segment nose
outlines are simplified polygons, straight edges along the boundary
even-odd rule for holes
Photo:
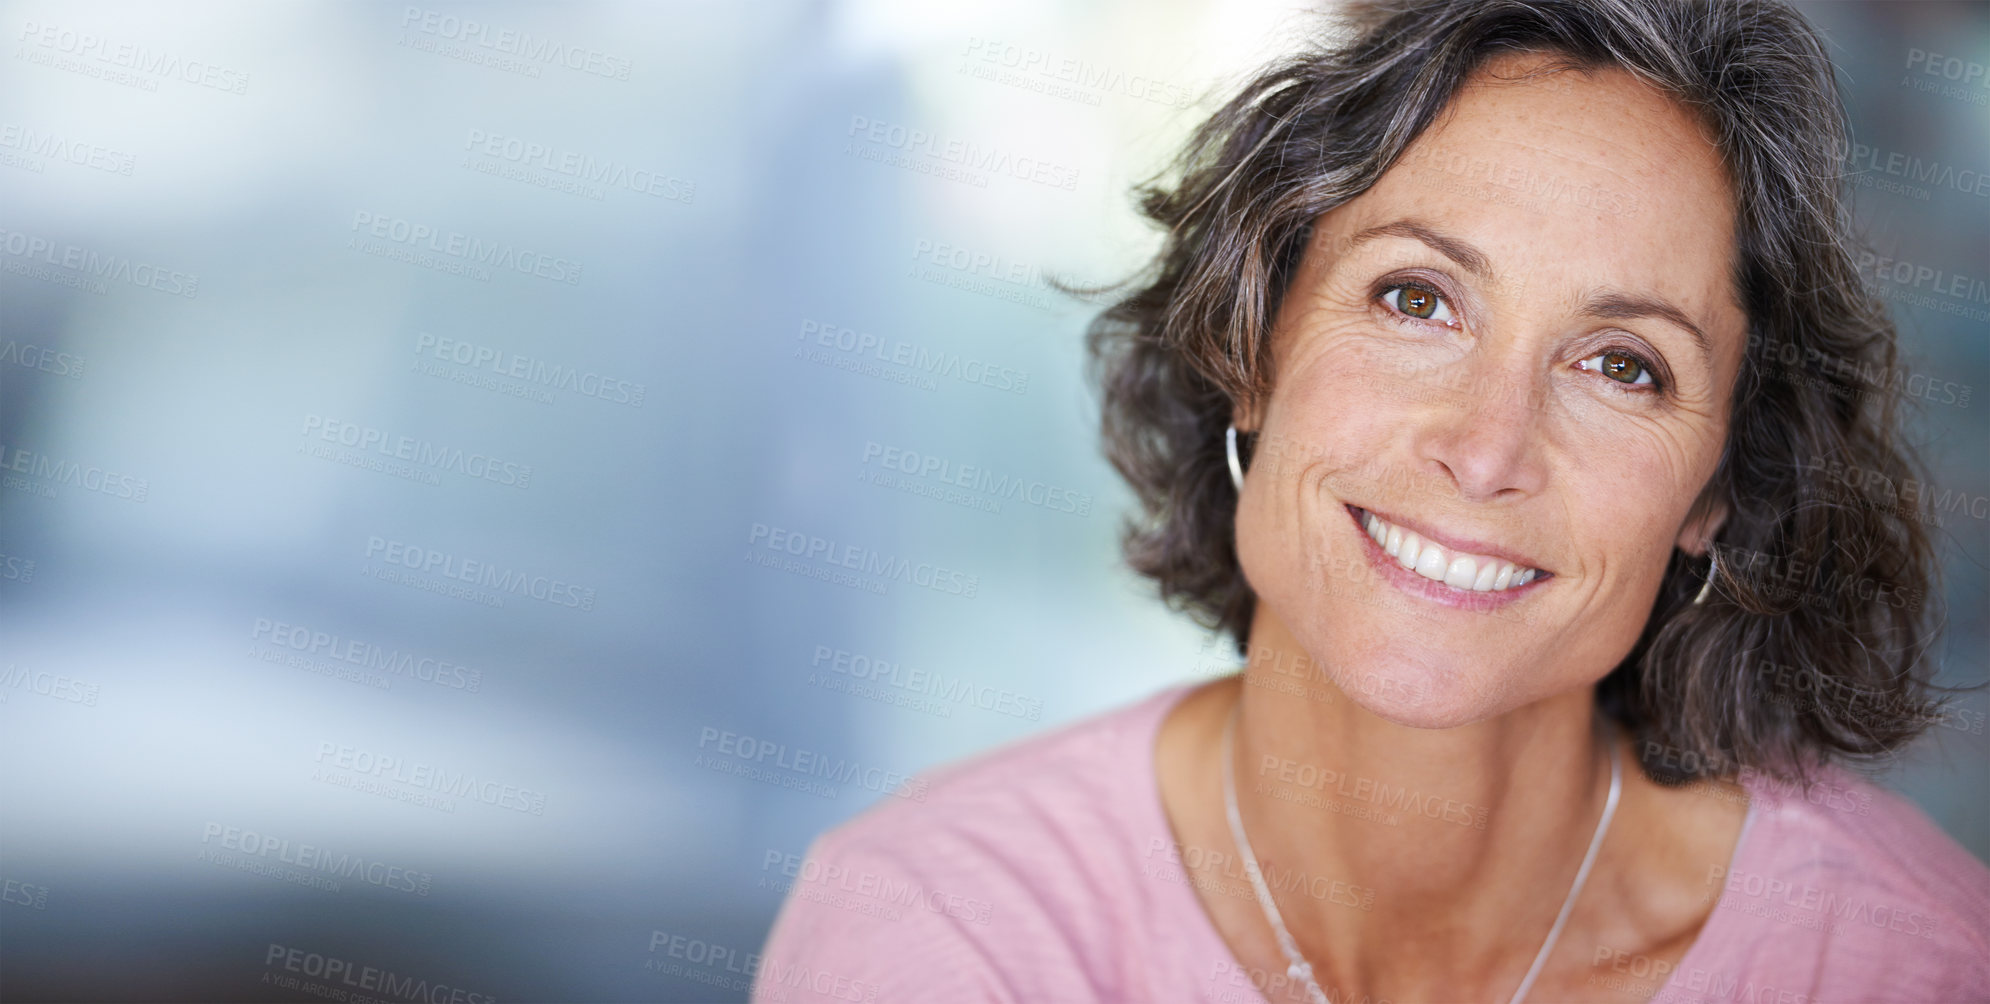
[[[1490,501],[1538,494],[1547,483],[1543,413],[1546,396],[1545,376],[1536,362],[1515,353],[1502,359],[1474,350],[1449,368],[1443,391],[1429,398],[1434,402],[1421,416],[1414,440],[1418,464],[1432,475],[1449,478],[1463,500]]]

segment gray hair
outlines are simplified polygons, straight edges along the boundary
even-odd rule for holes
[[[1736,385],[1724,453],[1693,514],[1724,500],[1731,512],[1713,544],[1721,570],[1713,597],[1694,606],[1704,567],[1675,552],[1641,638],[1599,686],[1599,704],[1641,738],[1646,773],[1663,782],[1754,767],[1799,780],[1823,760],[1879,757],[1907,742],[1936,718],[1928,697],[1933,551],[1926,529],[1834,484],[1827,471],[1859,470],[1863,482],[1906,485],[1919,466],[1899,437],[1898,388],[1869,375],[1894,373],[1896,333],[1881,304],[1860,282],[1844,192],[1845,117],[1823,44],[1796,10],[1771,0],[1385,0],[1350,4],[1326,41],[1267,66],[1196,131],[1171,168],[1138,190],[1142,212],[1168,235],[1159,254],[1088,331],[1089,368],[1102,393],[1104,451],[1135,492],[1144,512],[1123,531],[1128,564],[1158,583],[1162,597],[1245,646],[1256,602],[1235,555],[1235,503],[1222,440],[1234,405],[1270,394],[1272,322],[1318,217],[1371,187],[1433,121],[1471,73],[1502,52],[1541,52],[1552,57],[1545,71],[1615,68],[1634,74],[1691,110],[1725,163],[1735,198],[1734,288],[1749,320],[1749,349]],[[1811,571],[1811,585],[1792,590],[1787,576],[1763,582],[1761,557]],[[1773,366],[1777,351],[1835,364],[1794,379]]]

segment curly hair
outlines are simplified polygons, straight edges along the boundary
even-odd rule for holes
[[[1087,329],[1088,372],[1101,391],[1104,453],[1133,489],[1143,511],[1123,528],[1124,557],[1173,605],[1246,647],[1256,601],[1235,549],[1236,493],[1229,480],[1223,438],[1234,407],[1270,393],[1272,323],[1319,216],[1364,192],[1400,157],[1474,70],[1502,52],[1544,53],[1552,70],[1623,69],[1692,109],[1730,174],[1736,222],[1735,287],[1750,327],[1721,462],[1694,506],[1694,516],[1723,500],[1730,514],[1716,537],[1717,585],[1705,604],[1692,604],[1708,566],[1675,550],[1641,638],[1598,686],[1598,705],[1637,736],[1646,774],[1665,783],[1754,769],[1801,782],[1826,760],[1871,761],[1901,747],[1936,719],[1928,662],[1935,555],[1927,530],[1886,497],[1920,468],[1900,436],[1895,327],[1858,275],[1843,166],[1847,131],[1831,64],[1815,32],[1794,9],[1773,0],[1389,0],[1349,5],[1316,43],[1261,70],[1195,131],[1173,164],[1135,191],[1143,214],[1167,233],[1161,250]]]

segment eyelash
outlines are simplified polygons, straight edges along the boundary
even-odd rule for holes
[[[1669,389],[1669,382],[1660,378],[1658,369],[1644,353],[1625,347],[1610,347],[1580,361],[1578,366],[1586,372],[1594,372],[1623,393],[1634,394],[1663,394]],[[1381,288],[1374,298],[1395,317],[1412,323],[1450,327],[1450,323],[1415,317],[1389,303],[1390,295],[1404,290],[1416,290],[1434,296],[1444,307],[1449,308],[1449,299],[1441,292],[1429,284],[1416,281],[1395,281]],[[1609,354],[1627,357],[1638,365],[1642,376],[1649,378],[1649,384],[1628,383],[1603,375],[1601,371],[1580,365]]]

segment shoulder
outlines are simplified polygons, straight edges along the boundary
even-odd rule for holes
[[[1113,913],[1136,910],[1143,892],[1138,856],[1168,832],[1146,833],[1159,816],[1151,751],[1158,723],[1183,690],[1175,686],[1116,709],[923,773],[903,790],[817,838],[798,867],[760,963],[755,1000],[817,999],[811,983],[847,987],[843,1000],[890,999],[1016,1000],[1111,996]]]
[[[1802,983],[1835,999],[1954,999],[1990,995],[1990,870],[1909,800],[1848,771],[1832,767],[1806,787],[1758,775],[1741,779],[1756,807],[1744,845],[1730,868],[1709,881],[1736,934],[1729,957],[1758,956],[1737,968],[1744,973],[1781,969],[1779,989],[1799,989]]]
[[[1903,907],[1912,907],[1958,938],[1967,940],[1980,958],[1990,959],[1990,869],[1949,835],[1912,801],[1847,770],[1835,768],[1825,771],[1808,788],[1756,777],[1745,782],[1752,796],[1761,799],[1774,836],[1776,860],[1793,869],[1802,868],[1819,875],[1839,876],[1864,892],[1890,897]]]

